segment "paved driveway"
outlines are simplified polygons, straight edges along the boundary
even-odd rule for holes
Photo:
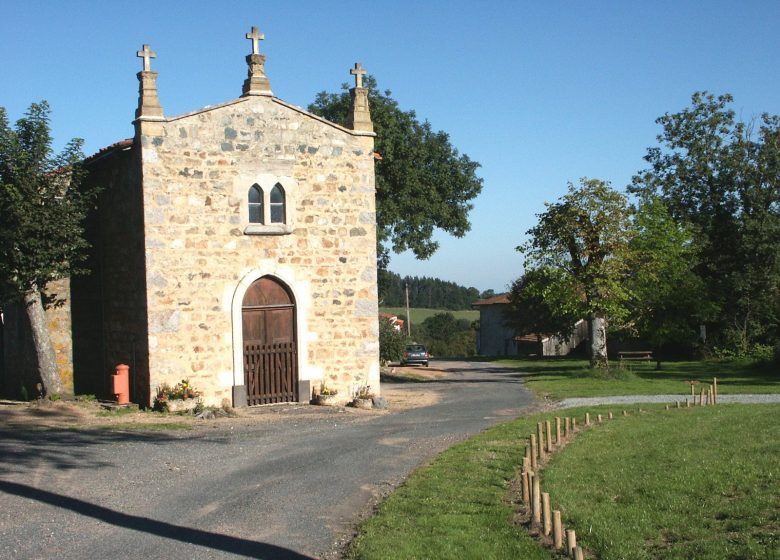
[[[435,392],[437,403],[392,414],[377,415],[301,406],[274,410],[278,421],[206,428],[184,433],[134,433],[0,430],[0,556],[11,558],[287,558],[291,559],[336,557],[340,540],[348,538],[351,528],[381,497],[399,484],[411,471],[453,443],[498,422],[514,417],[532,403],[532,397],[522,386],[519,375],[491,364],[460,362],[438,362],[447,374],[436,383],[397,385],[398,392]]]

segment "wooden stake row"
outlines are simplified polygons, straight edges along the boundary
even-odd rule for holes
[[[555,417],[554,426],[552,421],[538,422],[535,433],[530,434],[526,442],[525,454],[522,461],[521,482],[521,492],[523,503],[529,507],[531,527],[538,528],[540,534],[552,540],[553,547],[557,550],[563,549],[565,541],[567,555],[574,560],[584,558],[583,549],[576,544],[576,532],[572,529],[564,530],[560,510],[552,510],[550,494],[542,491],[539,473],[543,464],[558,447],[575,435],[577,423],[575,417]],[[590,414],[586,412],[585,425],[590,426]],[[599,413],[597,422],[602,423],[605,418]],[[608,418],[614,419],[613,413],[609,411]],[[623,416],[628,416],[628,412],[623,409]]]

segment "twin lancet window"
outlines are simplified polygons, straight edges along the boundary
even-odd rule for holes
[[[250,187],[248,194],[248,216],[250,224],[286,224],[286,208],[285,193],[281,184],[276,183],[270,192],[266,201],[263,190],[257,183]]]

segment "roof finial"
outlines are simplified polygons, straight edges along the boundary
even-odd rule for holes
[[[355,85],[358,89],[363,87],[363,82],[362,77],[366,74],[366,70],[362,66],[360,63],[355,63],[354,68],[350,70],[350,73],[355,76]]]
[[[350,73],[355,76],[356,86],[350,89],[351,102],[350,111],[347,120],[347,127],[355,131],[373,134],[373,125],[371,119],[368,98],[368,89],[364,88],[362,77],[366,75],[366,71],[360,63],[355,63],[354,68],[350,70]]]
[[[265,65],[266,56],[259,53],[259,41],[264,39],[264,34],[259,32],[257,27],[253,26],[250,33],[245,34],[246,38],[252,41],[252,53],[246,56],[246,60],[248,65],[248,76],[244,82],[242,91],[243,93],[242,97],[258,95],[265,96],[273,96],[269,81],[265,74],[264,63]]]
[[[142,58],[143,58],[143,71],[147,72],[151,71],[150,64],[150,58],[156,58],[156,53],[151,51],[148,44],[144,44],[141,51],[137,51],[136,56]]]
[[[246,34],[246,38],[252,41],[252,54],[257,55],[259,54],[259,41],[264,39],[264,34],[258,31],[258,27],[254,26],[251,28],[251,32]]]

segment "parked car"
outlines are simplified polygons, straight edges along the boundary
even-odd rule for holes
[[[406,345],[401,362],[401,366],[405,366],[411,364],[419,364],[428,367],[429,363],[429,354],[425,346],[417,344]]]

